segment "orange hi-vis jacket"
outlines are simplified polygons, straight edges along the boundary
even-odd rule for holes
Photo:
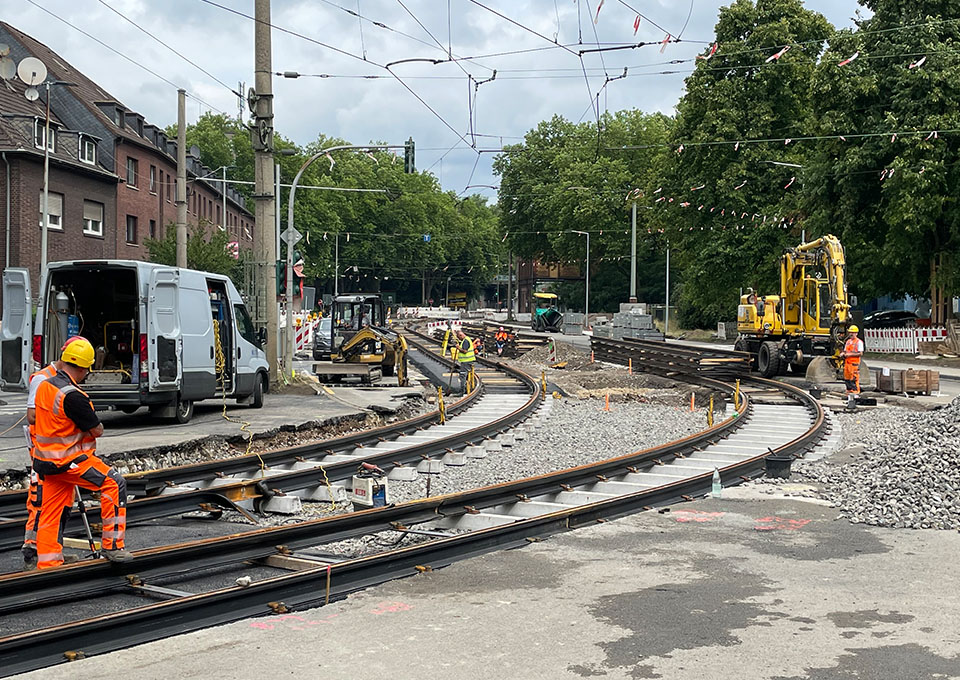
[[[853,365],[859,365],[861,360],[860,354],[864,351],[864,342],[855,336],[846,340],[843,351],[849,354],[843,358],[845,362]],[[850,356],[849,353],[860,353],[856,356]]]
[[[65,395],[73,391],[81,391],[65,373],[60,373],[42,383],[37,390],[35,409],[36,413],[34,458],[39,461],[44,461],[65,469],[72,460],[85,453],[93,453],[96,448],[95,438],[83,431],[64,413],[63,404]]]
[[[43,376],[47,379],[54,377],[58,372],[52,363],[31,374],[28,385],[39,375]],[[35,436],[35,425],[30,424],[28,429],[32,440]],[[32,445],[31,447],[31,456],[34,453]]]

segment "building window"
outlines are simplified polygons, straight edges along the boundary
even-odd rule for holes
[[[85,200],[83,204],[83,233],[86,235],[103,237],[103,221],[104,207],[102,203]]]
[[[96,141],[88,137],[80,136],[79,157],[80,161],[91,165],[96,164],[96,156],[97,146]]]
[[[151,219],[149,222],[149,231],[151,240],[157,238],[156,228],[157,230],[157,224],[156,220]]]
[[[133,244],[137,243],[137,226],[138,220],[136,216],[128,215],[126,217],[126,242],[129,244]]]
[[[126,182],[128,186],[135,187],[137,186],[138,176],[138,160],[127,156],[126,165]]]
[[[167,180],[166,187],[166,199],[168,202],[171,201],[171,186],[173,183],[171,180],[171,175],[167,174],[166,179]]]
[[[43,149],[46,130],[45,125],[45,121],[38,118],[39,119],[35,119],[35,146],[39,149]],[[56,152],[56,132],[54,126],[50,126],[50,138],[48,142],[48,148],[50,152]]]
[[[152,193],[156,193],[156,176],[157,168],[151,164],[149,175],[149,191]]]
[[[58,193],[48,192],[48,228],[62,231],[63,195]],[[43,191],[39,191],[39,225],[43,227]]]
[[[221,231],[225,231],[223,219],[222,220],[221,206],[218,204],[216,208],[216,221]]]

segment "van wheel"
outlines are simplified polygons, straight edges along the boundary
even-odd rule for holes
[[[139,406],[134,406],[130,405],[132,406],[125,406],[121,407],[121,411],[126,414],[132,414],[136,412],[139,408]]]
[[[262,408],[263,404],[263,397],[265,389],[265,377],[261,374],[257,374],[254,391],[252,395],[251,408]]]
[[[178,398],[175,410],[175,418],[176,422],[183,424],[187,423],[191,420],[194,413],[194,403],[190,400],[183,400]]]

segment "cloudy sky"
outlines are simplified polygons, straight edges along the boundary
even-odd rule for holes
[[[596,24],[597,0],[300,0],[273,0],[273,25],[305,36],[273,31],[273,71],[306,74],[298,79],[274,78],[276,125],[281,134],[305,144],[321,133],[360,144],[378,140],[398,145],[411,136],[416,140],[418,170],[430,169],[448,190],[492,195],[491,153],[478,154],[470,145],[489,150],[515,141],[540,121],[557,113],[575,121],[591,118],[591,101],[601,89],[600,108],[673,112],[692,64],[669,62],[693,57],[711,42],[718,10],[727,0],[604,0]],[[253,84],[253,21],[230,11],[253,15],[253,0],[0,0],[1,18],[53,48],[126,105],[161,127],[176,121],[176,84],[193,95],[187,106],[190,121],[211,108],[236,115],[239,101],[228,88]],[[668,32],[684,42],[660,46],[584,55],[586,79],[576,52],[578,42],[618,44],[662,40]],[[858,7],[855,0],[806,0],[807,7],[823,13],[835,26],[849,26]],[[479,58],[435,65],[425,60],[390,65],[406,87],[384,68],[395,61],[444,59],[450,50],[455,57]],[[126,20],[125,15],[195,64],[191,65]],[[111,51],[97,40],[164,77],[168,83]],[[629,77],[604,85],[606,77],[622,76],[625,66]],[[634,35],[635,10],[645,15]],[[555,39],[570,50],[551,45]],[[521,28],[495,12],[530,29]]]

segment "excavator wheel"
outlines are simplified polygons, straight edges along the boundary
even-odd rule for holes
[[[741,338],[736,341],[734,346],[734,350],[740,352],[750,353],[749,345],[746,340]],[[751,370],[757,370],[757,356],[752,354],[751,355]]]
[[[770,341],[766,341],[761,344],[757,359],[758,369],[764,378],[771,378],[777,376],[780,370],[780,355],[779,348],[776,342]]]

